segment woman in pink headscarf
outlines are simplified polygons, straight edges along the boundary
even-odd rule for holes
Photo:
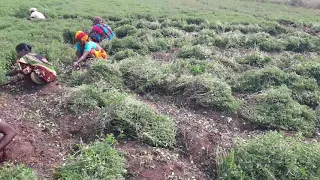
[[[107,39],[110,40],[113,38],[114,38],[115,35],[110,26],[109,26],[103,22],[102,18],[98,17],[95,17],[93,20],[93,26],[91,30],[88,34],[92,41],[99,43]]]

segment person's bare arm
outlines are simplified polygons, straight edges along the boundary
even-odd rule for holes
[[[90,51],[84,51],[80,58],[76,59],[78,60],[73,63],[73,68],[77,68],[79,64],[79,63],[85,59],[86,59],[86,58],[88,55]]]
[[[17,133],[11,126],[4,122],[0,122],[0,132],[4,134],[3,138],[0,141],[0,151],[4,149],[13,139],[17,134]]]
[[[81,52],[77,50],[75,54],[76,54],[77,59],[79,59],[81,56]]]
[[[82,55],[76,62],[79,63],[85,59],[86,59],[86,58],[88,55],[90,51],[84,51]]]

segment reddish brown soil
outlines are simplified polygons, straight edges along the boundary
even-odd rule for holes
[[[11,143],[7,147],[5,160],[17,163],[23,163],[32,168],[36,171],[40,179],[50,178],[55,168],[61,165],[61,164],[75,144],[82,140],[89,142],[95,139],[96,130],[95,123],[97,112],[93,111],[84,113],[78,116],[72,114],[65,108],[63,103],[68,92],[63,88],[56,84],[43,87],[19,86],[21,85],[0,87],[1,91],[0,96],[0,118],[14,127],[19,133]],[[118,149],[122,150],[126,153],[129,179],[205,179],[203,173],[193,164],[186,158],[181,156],[178,149],[173,151],[159,148],[155,148],[136,142],[127,142],[118,145]]]
[[[197,168],[177,153],[164,149],[159,148],[155,148],[133,141],[129,142],[122,143],[117,146],[118,150],[125,152],[126,160],[127,158],[128,179],[141,180],[157,180],[170,179],[174,180],[181,179],[191,179],[204,180],[204,175]]]
[[[151,55],[154,60],[165,61],[169,61],[175,59],[179,51],[179,49],[178,48],[174,48],[166,52],[155,52],[151,53]]]
[[[0,111],[0,115],[1,119],[11,125],[18,133],[14,140],[7,146],[5,150],[6,154],[6,160],[11,161],[15,163],[24,163],[36,169],[40,176],[44,174],[49,174],[50,169],[62,161],[62,156],[64,152],[60,149],[62,141],[58,135],[44,132],[42,128],[37,125],[37,122],[30,120],[29,113],[28,115],[29,110],[23,103],[22,97],[27,95],[14,95],[6,93],[1,93]],[[11,87],[6,87],[7,89],[3,88],[0,90],[15,93],[20,91],[17,89],[10,89]]]
[[[63,96],[65,92],[58,84],[52,84],[47,86],[33,88],[35,87],[21,85],[0,87],[1,91],[0,96],[0,118],[12,126],[18,133],[18,134],[10,144],[5,148],[5,160],[15,163],[23,163],[36,170],[37,173],[40,178],[45,178],[50,176],[53,172],[54,168],[60,165],[67,153],[69,153],[73,145],[79,141],[79,136],[73,136],[81,134],[79,132],[84,129],[83,126],[87,127],[86,118],[80,118],[73,115],[66,115],[62,112],[56,112],[57,108],[55,108]],[[85,130],[81,132],[86,132]]]
[[[215,172],[217,163],[216,160],[218,151],[224,151],[229,149],[232,145],[232,138],[241,136],[239,137],[247,136],[248,132],[252,127],[244,122],[244,121],[235,115],[224,114],[218,111],[193,108],[186,108],[185,104],[181,101],[177,102],[170,97],[163,96],[159,97],[154,96],[150,97],[147,96],[143,97],[138,96],[138,98],[160,113],[165,114],[173,118],[175,121],[177,129],[177,134],[178,150],[182,156],[190,161],[190,162],[195,164],[205,175],[206,179],[217,179],[217,172]],[[180,106],[176,106],[177,103]]]
[[[55,84],[51,84],[50,86],[31,88],[19,86],[12,86],[0,87],[0,118],[13,126],[20,133],[13,142],[9,144],[6,150],[6,160],[16,163],[24,163],[36,170],[40,178],[45,178],[50,176],[53,172],[54,168],[60,165],[72,148],[74,144],[79,142],[80,138],[88,142],[95,139],[95,121],[97,114],[95,111],[83,113],[79,116],[74,115],[69,112],[63,104],[67,93],[69,92]],[[168,115],[174,119],[177,127],[177,138],[178,146],[173,150],[167,150],[159,148],[155,148],[136,142],[129,142],[121,143],[116,147],[125,152],[127,160],[128,179],[150,179],[154,180],[161,179],[215,179],[216,156],[217,148],[222,147],[229,148],[231,145],[231,139],[236,136],[245,136],[247,127],[242,120],[237,117],[214,111],[210,111],[186,109],[183,105],[177,106],[168,98],[161,96],[161,100],[157,100],[144,97],[137,97],[139,98],[160,113]]]

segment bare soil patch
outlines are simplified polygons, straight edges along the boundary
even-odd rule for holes
[[[164,149],[151,147],[140,143],[135,141],[121,143],[117,145],[117,149],[125,153],[125,156],[127,160],[128,179],[141,180],[163,180],[165,179],[170,180],[195,179],[200,180],[205,179],[204,176],[199,169],[182,157],[176,152]]]
[[[14,86],[9,85],[1,88],[0,99],[0,118],[12,126],[17,130],[18,134],[12,142],[5,148],[5,161],[9,161],[15,163],[23,163],[36,170],[39,178],[48,178],[52,175],[54,168],[60,165],[63,161],[65,157],[80,140],[85,138],[94,137],[88,130],[92,122],[88,116],[78,117],[74,115],[66,113],[66,111],[58,107],[67,91],[58,84],[51,84],[47,86],[39,87],[31,87],[24,84],[17,84]],[[89,113],[92,117],[95,113]]]
[[[170,50],[165,52],[155,52],[151,53],[151,55],[154,60],[163,61],[170,61],[176,58],[180,49],[178,48],[174,48]]]
[[[216,164],[217,166],[216,158],[219,149],[230,149],[232,145],[232,139],[236,137],[243,137],[248,136],[253,127],[235,114],[229,114],[207,109],[188,108],[189,104],[184,104],[182,100],[178,102],[170,97],[160,96],[162,97],[148,96],[139,96],[138,98],[160,113],[168,115],[174,119],[177,127],[177,150],[181,156],[189,160],[190,164],[195,164],[205,175],[205,179],[217,179]]]

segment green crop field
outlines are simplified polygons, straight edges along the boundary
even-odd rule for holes
[[[0,108],[0,117],[9,118],[11,123],[30,123],[35,127],[44,122],[55,125],[45,128],[64,132],[63,124],[72,129],[68,121],[83,123],[84,132],[65,139],[64,154],[59,163],[50,166],[51,170],[41,170],[22,159],[17,162],[13,161],[0,167],[0,177],[12,179],[36,178],[45,179],[137,179],[145,178],[174,179],[192,179],[197,173],[196,179],[316,179],[320,177],[319,143],[320,97],[320,9],[304,7],[309,1],[284,1],[226,0],[222,1],[216,0],[111,0],[101,1],[36,0],[32,1],[2,0],[0,16],[0,83],[5,84],[12,79],[5,76],[6,72],[10,70],[17,57],[15,47],[20,43],[24,42],[32,45],[34,52],[44,55],[56,67],[58,80],[63,89],[60,93],[53,92],[55,98],[51,99],[50,92],[45,96],[24,94],[22,90],[14,94],[1,85]],[[108,52],[108,61],[95,59],[86,69],[72,71],[72,64],[75,58],[74,36],[76,31],[89,30],[92,26],[92,18],[99,15],[111,26],[116,35],[111,41],[103,42],[101,46]],[[178,153],[177,161],[185,162],[183,176],[175,171],[176,163],[165,161],[174,173],[167,173],[162,161],[151,155],[143,163],[152,163],[138,170],[132,156],[124,156],[122,147],[129,145],[141,156],[145,155],[137,150],[155,148],[172,155]],[[12,99],[37,99],[24,106],[27,115],[24,121],[8,115],[8,108],[22,105],[8,99],[12,94]],[[27,19],[30,7],[35,7],[46,16],[46,20],[31,21]],[[72,140],[77,148],[67,146]],[[43,131],[41,136],[48,137],[47,131]],[[132,145],[133,141],[140,145]],[[124,148],[127,153],[133,153]]]

